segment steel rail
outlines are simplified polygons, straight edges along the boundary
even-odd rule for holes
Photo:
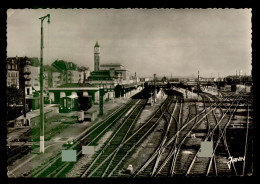
[[[93,127],[96,126],[93,130],[86,135],[89,135],[95,131],[98,128],[104,124],[114,115],[118,113],[125,107],[127,108],[122,112],[120,113],[120,117],[130,106],[127,105],[132,105],[127,103],[128,104],[123,105],[117,110],[103,120],[97,125],[98,124],[95,124],[90,127],[85,131],[82,133],[85,133]],[[46,170],[59,159],[61,158],[61,154],[60,153],[50,159],[50,161],[45,163],[42,167],[40,167],[34,171],[31,175],[30,173],[31,177],[33,174],[36,178],[38,176]],[[67,149],[72,149],[76,147],[78,145],[76,144],[75,144],[71,146]],[[80,141],[84,140],[83,139],[82,137],[80,140],[81,135],[78,136],[80,137],[75,140]],[[68,166],[70,164],[68,163],[67,162],[64,168]],[[127,102],[135,101],[137,100],[132,100],[132,99]],[[78,156],[81,152],[81,151],[76,155]],[[84,136],[85,139],[88,136]],[[109,123],[112,124],[113,122]]]
[[[163,110],[162,108],[166,105],[166,101],[169,100],[170,102],[172,101],[169,96],[159,107],[147,121],[147,122],[136,131],[135,132],[134,134],[127,139],[124,143],[126,143],[130,140],[139,132],[145,128],[152,119],[156,116],[159,111],[161,111],[160,115],[157,119],[149,129],[145,131],[144,135],[140,138],[139,138],[138,142],[133,145],[131,149],[127,152],[124,158],[132,151],[130,150],[133,150],[136,145],[139,144],[140,141],[149,133],[150,133],[151,129],[152,131],[153,129],[161,119],[163,115],[166,110],[166,109]],[[117,165],[111,173],[115,172],[114,171],[119,165],[122,162],[123,158]],[[141,169],[141,171],[143,167],[144,169],[144,165]],[[162,141],[161,145],[163,143]]]
[[[94,139],[87,144],[87,146],[89,145],[97,139],[106,131],[107,131],[108,127],[109,129],[111,125],[112,126],[114,122],[115,122],[122,117],[119,116],[111,122],[107,127],[106,125],[106,128],[101,131]],[[49,176],[56,172],[56,170],[59,170],[59,172],[58,172],[53,176],[56,177],[61,173],[61,172],[67,168],[70,163],[65,163],[63,164],[59,167],[53,171],[53,172],[48,175]],[[92,133],[90,133],[88,134],[82,138],[81,139],[80,141],[82,141]],[[124,110],[121,114],[125,113],[125,112],[130,110],[132,109],[128,109],[128,108]],[[77,154],[77,158],[82,152],[82,150],[80,150]],[[92,131],[92,132],[94,131],[101,126],[101,125],[97,127]],[[137,101],[136,103],[133,105],[137,105]],[[112,117],[111,115],[110,117]]]
[[[163,104],[159,106],[158,110],[153,114],[155,115],[151,117],[154,117],[158,111],[159,110],[161,111],[160,116],[154,123],[145,133],[131,148],[132,149],[129,149],[125,155],[114,168],[110,173],[108,176],[109,178],[112,175],[122,162],[135,147],[135,146],[139,144],[150,131],[153,130],[153,129],[161,119],[166,110],[167,109],[162,110],[162,107],[165,106],[166,102],[166,100],[169,100],[170,101],[167,107],[166,108],[169,106],[170,106],[172,100],[169,96],[163,103]],[[150,118],[147,122],[146,124],[148,124],[152,118]],[[145,126],[143,126],[139,128],[138,131],[139,133],[139,129],[140,130]],[[129,139],[124,142],[125,143],[127,143]],[[165,142],[163,141],[161,145]],[[132,137],[134,136],[133,134]],[[166,141],[166,138],[165,139]]]
[[[144,107],[143,105],[142,107],[138,112],[138,113],[135,118],[132,122],[130,126],[125,135],[121,141],[120,145],[123,144],[124,141],[129,133],[133,126],[136,122],[139,117],[140,113],[141,114]],[[107,167],[102,175],[102,177],[104,177],[109,168],[114,160],[114,159],[117,154],[119,150],[118,148],[117,150],[114,154]]]
[[[199,149],[195,155],[191,163],[187,172],[186,171],[186,176],[189,175],[190,172],[194,164],[198,154],[201,149]],[[221,123],[225,116],[224,116],[219,120],[218,124],[213,128],[213,129],[210,134],[210,135],[207,136],[204,141],[208,139],[208,137],[212,135],[214,131],[220,123]],[[222,137],[224,132],[222,132],[222,136],[220,137],[219,138],[216,145],[214,150],[213,151],[212,155],[214,155],[217,147],[220,141],[221,137]],[[228,122],[225,127],[227,127],[227,126],[229,123],[231,119],[232,115],[231,115]],[[231,108],[232,104],[233,106],[234,101],[233,101],[230,107],[228,108]],[[238,102],[236,107],[238,106],[239,102]],[[234,113],[236,109],[232,112]],[[226,116],[227,112],[225,112],[225,114]]]
[[[133,110],[130,113],[124,121],[123,119],[123,124],[122,122],[119,128],[118,128],[111,138],[109,138],[109,140],[106,144],[104,148],[102,148],[102,150],[98,155],[92,162],[91,164],[82,175],[82,177],[85,177],[89,171],[100,157],[104,151],[106,149],[107,149],[111,142],[121,129],[125,124],[129,118],[130,118],[133,113],[138,107],[139,106],[134,106]],[[89,173],[88,177],[89,177],[97,170],[102,166],[104,162],[100,162],[102,163],[97,167],[90,173]],[[115,153],[117,149],[115,149],[113,153]],[[139,99],[138,103],[140,101]]]
[[[178,135],[189,123],[193,122],[194,119],[198,117],[204,112],[205,112],[205,108],[204,110],[191,119],[183,126],[182,127],[180,130],[178,130],[176,134],[167,142],[165,146],[169,146],[167,145],[171,144],[172,141],[175,140],[177,134]],[[157,151],[155,152],[154,153],[148,161],[150,162],[148,164],[148,162],[133,176],[135,177],[141,172],[144,170],[144,167],[147,167],[149,164],[155,157],[156,156],[157,156],[159,150],[155,150]],[[205,114],[199,121],[200,122],[205,118]],[[212,111],[211,109],[206,115]],[[213,109],[214,110],[216,107]],[[208,106],[207,108],[209,108]]]
[[[153,176],[155,172],[161,158],[162,154],[163,153],[165,148],[164,145],[165,144],[163,144],[160,149],[157,156],[154,167],[153,168],[152,174],[151,175]],[[172,121],[173,118],[176,120],[173,115],[176,109],[178,103],[178,99],[175,103],[174,109],[173,110],[171,114],[170,115],[170,119],[168,123],[168,124],[164,137],[166,138],[164,142],[166,141],[167,137],[167,135],[169,131]],[[169,113],[168,110],[167,112]],[[163,139],[164,141],[164,138]]]
[[[197,118],[195,118],[194,122],[195,122],[190,129],[185,135],[181,142],[177,145],[177,143],[176,141],[173,147],[172,147],[170,152],[167,156],[164,161],[158,169],[156,173],[155,172],[155,176],[157,176],[165,166],[170,159],[175,155],[176,155],[176,157],[173,158],[173,164],[175,167],[175,158],[177,158],[177,154],[179,149],[183,143],[185,139],[189,136],[194,127],[197,126]],[[178,130],[176,136],[176,138],[175,141],[179,135],[181,131]],[[172,168],[172,171],[170,173],[172,176],[174,172],[174,168]],[[197,109],[195,104],[196,115],[197,114]],[[194,116],[196,117],[198,116]]]
[[[134,177],[144,170],[154,159],[157,155],[157,153],[158,153],[165,142],[167,138],[167,136],[164,136],[164,137],[161,142],[157,149],[155,150],[153,154],[145,163],[138,171],[134,176]],[[161,116],[164,115],[165,111],[166,113],[166,108],[162,113],[162,109],[161,112]],[[170,106],[172,102],[172,100],[170,101],[168,106]],[[161,105],[160,108],[161,110]]]

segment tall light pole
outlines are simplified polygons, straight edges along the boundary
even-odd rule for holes
[[[43,23],[44,19],[48,17],[48,23],[50,23],[50,14],[47,14],[46,16],[39,18],[41,21],[41,42],[40,49],[41,47],[40,54],[40,152],[43,153],[44,153],[44,113],[43,108],[44,104],[43,93]]]
[[[156,75],[155,73],[154,76],[154,104],[156,101],[156,82],[155,84],[156,77],[155,79]]]
[[[197,89],[198,103],[199,101],[199,90],[200,88],[199,77],[200,79],[199,74],[199,70],[198,72],[198,76]]]

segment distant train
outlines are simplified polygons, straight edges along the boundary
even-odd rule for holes
[[[78,109],[78,97],[76,96],[71,96],[73,95],[69,96],[68,96],[60,98],[60,102],[59,111],[61,113],[68,113],[72,111],[77,111]]]
[[[60,98],[60,102],[59,111],[61,113],[68,113],[74,111],[86,111],[92,106],[92,102],[90,97],[79,96],[73,95],[69,95],[71,96],[68,96]]]

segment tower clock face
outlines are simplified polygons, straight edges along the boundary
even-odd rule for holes
[[[99,48],[97,47],[95,47],[94,51],[96,52],[94,53],[99,53]]]

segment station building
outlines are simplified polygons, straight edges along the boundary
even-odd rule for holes
[[[105,85],[110,87],[113,88],[117,85],[125,84],[129,84],[130,82],[130,73],[122,64],[118,63],[108,63],[100,64],[100,47],[98,43],[97,41],[94,47],[94,71],[90,73],[90,75],[88,78],[88,82],[96,86],[101,86]]]

